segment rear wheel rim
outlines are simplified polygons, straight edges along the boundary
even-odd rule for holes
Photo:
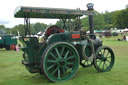
[[[48,79],[54,82],[58,82],[68,80],[72,78],[76,73],[78,69],[79,65],[79,57],[77,52],[73,46],[67,43],[65,43],[59,42],[61,43],[57,43],[53,45],[50,49],[48,49],[44,57],[43,66],[43,68],[44,72]]]
[[[103,47],[103,46],[99,48],[96,53],[96,58],[94,58],[94,65],[97,71],[102,72],[106,72],[111,70],[114,64],[114,60],[115,60],[113,51],[112,50],[112,49],[106,46]]]

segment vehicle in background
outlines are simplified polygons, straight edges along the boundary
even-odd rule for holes
[[[5,48],[7,50],[15,50],[17,42],[17,40],[15,36],[13,35],[5,34],[1,36],[0,37],[0,48]]]

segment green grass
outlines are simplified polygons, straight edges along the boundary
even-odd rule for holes
[[[128,83],[128,47],[128,42],[122,41],[117,41],[117,40],[120,36],[119,37],[103,38],[103,44],[107,46],[110,46],[113,50],[115,54],[115,63],[113,68],[111,71],[102,73],[98,73],[93,66],[88,68],[84,68],[80,67],[77,74],[76,75],[73,79],[65,82],[59,83],[55,83],[49,82],[47,78],[45,78],[45,76],[37,74],[33,74],[29,73],[21,63],[22,57],[22,53],[21,51],[17,52],[13,51],[6,51],[5,49],[1,49],[0,52],[0,85],[127,85]]]

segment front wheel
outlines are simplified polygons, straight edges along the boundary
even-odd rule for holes
[[[75,47],[69,43],[65,42],[58,42],[53,44],[52,44],[48,47],[46,49],[43,54],[42,59],[42,67],[41,67],[44,73],[48,79],[54,82],[58,82],[65,81],[70,79],[74,76],[75,76],[76,73],[78,69],[79,65],[79,55]]]
[[[96,57],[94,59],[94,66],[98,72],[106,72],[111,70],[114,64],[115,58],[114,54],[111,48],[110,48],[106,46],[102,46],[98,48],[96,52]]]

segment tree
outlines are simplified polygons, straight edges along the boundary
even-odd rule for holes
[[[96,13],[94,16],[94,28],[95,30],[104,29],[106,24],[104,20],[104,18],[103,14],[101,14],[97,12]],[[82,19],[82,24],[85,29],[89,29],[89,22],[88,24],[89,20],[88,22],[88,16]]]
[[[114,12],[110,12],[106,11],[103,15],[104,16],[104,20],[106,24],[105,27],[105,29],[108,29],[113,28],[113,24],[112,19],[113,21],[113,15],[112,17],[113,13]]]
[[[0,25],[0,29],[5,29],[5,26],[4,25]]]
[[[41,23],[37,22],[39,23],[31,24],[30,25],[30,34],[34,35],[41,31],[44,31],[47,26],[46,24]],[[17,25],[11,29],[12,34],[18,35],[17,32],[19,32],[21,36],[24,36],[25,34],[25,29],[23,24],[18,24],[20,25]]]
[[[42,32],[46,29],[47,25],[46,24],[37,22],[38,23],[33,24],[32,26],[32,30],[34,34],[35,34],[41,31]]]
[[[20,35],[23,36],[25,35],[25,31],[24,26],[23,24],[18,24],[20,25],[17,25],[13,28],[11,30],[12,34],[18,35],[17,33],[19,30]]]
[[[123,29],[127,27],[128,27],[128,8],[126,8],[126,9],[118,11],[115,11],[113,17],[113,22],[114,26],[116,26],[118,28]]]

